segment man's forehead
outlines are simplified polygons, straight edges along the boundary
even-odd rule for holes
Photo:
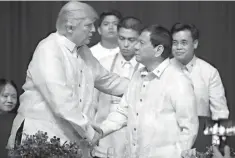
[[[148,31],[144,31],[140,34],[139,39],[144,40],[150,40],[150,32]]]
[[[106,15],[103,20],[104,21],[119,21],[118,17],[117,17],[114,15]]]
[[[87,17],[85,19],[84,17],[83,23],[86,24],[90,24],[94,23],[96,19],[92,18],[94,19]]]
[[[172,35],[173,39],[178,38],[183,39],[192,38],[192,36],[191,31],[187,30],[183,30],[173,33],[173,37]]]
[[[133,37],[139,36],[137,31],[132,29],[123,28],[119,28],[118,33],[119,35],[126,36],[135,36]]]
[[[98,15],[96,11],[89,5],[85,3],[80,2],[76,2],[72,1],[74,2],[69,2],[63,7],[65,10],[69,10],[71,12],[75,13],[76,17],[79,18],[84,18],[97,19],[98,17]]]
[[[79,18],[86,18],[92,20],[90,21],[94,21],[98,19],[98,14],[97,16],[96,12],[89,11],[83,10],[76,10],[76,17]]]

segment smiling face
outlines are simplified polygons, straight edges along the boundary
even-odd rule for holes
[[[189,30],[181,30],[183,31],[175,32],[172,36],[173,40],[172,47],[172,53],[175,58],[176,59],[180,62],[185,65],[191,61],[194,55],[194,50],[197,48],[198,44],[198,40],[193,40],[191,33]]]
[[[16,107],[17,99],[17,92],[15,88],[10,84],[6,84],[2,89],[2,91],[0,93],[0,111],[7,112],[8,112],[12,110]]]

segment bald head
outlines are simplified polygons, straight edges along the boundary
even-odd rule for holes
[[[98,16],[95,10],[89,5],[88,4],[76,1],[70,1],[63,6],[60,11],[57,19],[56,26],[57,31],[61,34],[64,35],[66,34],[66,27],[71,26],[73,27],[74,26],[78,24],[80,20],[84,20],[84,19],[88,18],[95,21],[98,17]]]

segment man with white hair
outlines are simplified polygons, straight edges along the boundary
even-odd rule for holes
[[[100,64],[92,55],[89,49],[86,45],[89,43],[93,32],[95,32],[94,22],[98,15],[92,7],[85,3],[72,1],[63,6],[58,16],[56,24],[57,32],[51,34],[39,43],[35,51],[32,59],[28,67],[26,81],[23,86],[24,92],[20,97],[20,105],[17,116],[14,120],[10,138],[9,137],[8,147],[13,148],[15,141],[20,143],[22,135],[21,132],[32,135],[39,131],[47,132],[49,137],[58,136],[62,143],[66,141],[87,142],[91,141],[94,136],[98,135],[98,129],[92,126],[85,114],[91,105],[93,92],[94,87],[103,92],[114,95],[119,96],[123,94],[129,82],[129,79],[121,78],[115,74],[110,73],[100,65]],[[85,142],[80,148],[87,149]]]

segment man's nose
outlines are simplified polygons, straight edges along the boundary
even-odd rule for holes
[[[182,44],[177,44],[177,49],[182,49],[183,48]]]
[[[114,24],[109,24],[109,28],[110,30],[114,29]]]
[[[92,24],[91,32],[95,32],[96,30],[94,24]]]
[[[139,49],[139,43],[138,42],[134,45],[134,48],[137,52]]]
[[[129,45],[129,43],[126,39],[124,42],[124,47],[128,47]]]

